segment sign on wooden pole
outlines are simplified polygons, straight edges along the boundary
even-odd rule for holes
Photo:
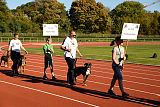
[[[43,24],[43,36],[51,36],[49,37],[54,36],[58,36],[58,24]]]
[[[140,25],[141,24],[129,23],[124,23],[121,36],[121,39],[128,40],[137,40],[138,33]]]

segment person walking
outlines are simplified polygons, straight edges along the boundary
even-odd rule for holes
[[[43,79],[48,79],[46,75],[46,70],[49,66],[51,70],[52,80],[55,80],[56,79],[53,71],[53,62],[52,55],[54,52],[53,46],[51,45],[52,41],[52,39],[51,38],[47,38],[46,41],[46,43],[43,48],[45,58],[44,56],[44,60],[45,64],[44,70],[44,74]]]
[[[76,85],[75,81],[74,83],[75,79],[74,72],[76,61],[75,62],[76,56],[76,52],[78,53],[81,58],[82,56],[82,55],[79,50],[78,48],[78,44],[76,38],[75,39],[76,35],[76,32],[72,30],[69,35],[69,36],[64,39],[62,45],[61,44],[61,49],[64,50],[64,56],[68,66],[67,80],[70,85]]]
[[[123,43],[123,39],[122,41],[120,37],[116,37],[115,40],[115,46],[112,51],[112,68],[114,72],[113,79],[112,79],[110,87],[108,91],[108,94],[113,95],[117,95],[113,92],[112,88],[113,88],[115,84],[117,79],[118,79],[119,87],[122,93],[123,98],[124,97],[129,96],[129,94],[125,92],[124,91],[123,84],[123,80],[122,82],[123,78],[122,75],[121,70],[123,70],[123,60],[125,60],[124,51],[124,47],[120,45],[124,44]]]
[[[13,39],[10,41],[7,53],[7,56],[9,56],[9,52],[11,51],[11,60],[13,61],[12,70],[14,75],[18,75],[19,74],[18,71],[18,62],[20,61],[18,61],[20,57],[20,49],[23,49],[26,53],[27,54],[28,53],[24,47],[23,48],[21,41],[17,38],[19,38],[19,35],[18,34],[14,34],[14,39]]]

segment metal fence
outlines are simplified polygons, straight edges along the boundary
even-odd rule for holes
[[[113,38],[77,38],[77,41],[80,42],[109,42],[115,39]],[[39,37],[19,37],[19,39],[23,42],[45,42],[46,41],[46,37],[41,38]],[[160,42],[160,38],[139,38],[136,40],[129,40],[132,42]],[[14,38],[12,37],[0,37],[0,42],[8,42],[12,39]],[[54,43],[55,42],[62,42],[64,38],[58,38],[52,37]]]
[[[108,34],[94,33],[86,33],[76,32],[78,36],[78,37],[85,38],[113,38],[117,36],[119,36],[122,34]],[[42,38],[43,37],[43,33],[17,33],[21,36],[19,37],[35,37]],[[139,38],[160,38],[160,35],[138,35]],[[0,37],[13,37],[13,34],[15,33],[0,33]],[[65,32],[59,32],[59,37],[62,38],[60,37],[64,37],[68,36],[69,33]]]

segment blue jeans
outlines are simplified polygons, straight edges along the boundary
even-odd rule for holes
[[[122,74],[121,73],[121,69],[117,66],[114,64],[112,64],[112,68],[114,72],[113,78],[117,80],[118,79],[119,80],[123,80]]]

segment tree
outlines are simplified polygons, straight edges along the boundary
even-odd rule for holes
[[[150,21],[152,21],[151,24],[151,29],[150,29],[152,33],[152,34],[157,35],[159,35],[160,33],[159,24],[158,19],[160,15],[160,13],[158,11],[154,11],[153,16],[153,20]]]
[[[33,31],[32,30],[32,22],[26,14],[23,14],[25,13],[21,10],[17,10],[16,9],[12,10],[12,15],[11,19],[12,21],[10,25],[11,29],[11,32],[18,32],[25,33]],[[15,27],[17,28],[14,28]]]
[[[17,9],[23,10],[26,15],[27,13],[27,16],[31,18],[32,22],[39,24],[39,25],[42,31],[42,24],[59,24],[59,27],[60,31],[67,31],[70,27],[70,23],[68,18],[66,14],[68,13],[66,12],[64,4],[60,3],[56,0],[36,0],[36,2],[30,2],[24,5],[17,7]]]
[[[140,23],[140,27],[139,34],[146,35],[151,35],[150,27],[152,18],[152,15],[153,17],[152,13],[149,12],[145,14],[144,13],[143,17],[140,17],[138,23]]]
[[[110,14],[112,19],[114,22],[114,23],[112,27],[113,31],[112,33],[116,33],[119,34],[121,33],[124,22],[133,23],[138,23],[139,18],[140,18],[147,12],[144,10],[144,6],[141,3],[133,1],[126,1],[122,3],[117,6],[116,7],[116,8],[112,10]]]
[[[0,24],[0,32],[4,33],[9,32],[9,28],[7,24],[2,22]]]
[[[85,32],[94,33],[94,32],[98,33],[96,32],[106,33],[109,28],[111,25],[111,20],[106,9],[103,5],[103,4],[99,2],[97,4],[95,0],[77,0],[73,2],[72,3],[69,13],[69,18],[71,23],[71,27],[72,25],[73,29],[78,30]]]
[[[159,25],[160,25],[158,21],[159,19],[158,18],[160,17],[160,13],[156,11],[154,13],[148,12],[145,14],[140,18],[139,19],[138,23],[142,24],[140,25],[140,29],[139,33],[145,35],[159,35],[160,33]]]
[[[16,21],[12,21],[9,26],[12,33],[20,33],[21,31],[21,24],[20,23]]]
[[[0,32],[4,33],[9,31],[8,24],[10,21],[10,11],[6,5],[6,4],[5,0],[0,0]]]

